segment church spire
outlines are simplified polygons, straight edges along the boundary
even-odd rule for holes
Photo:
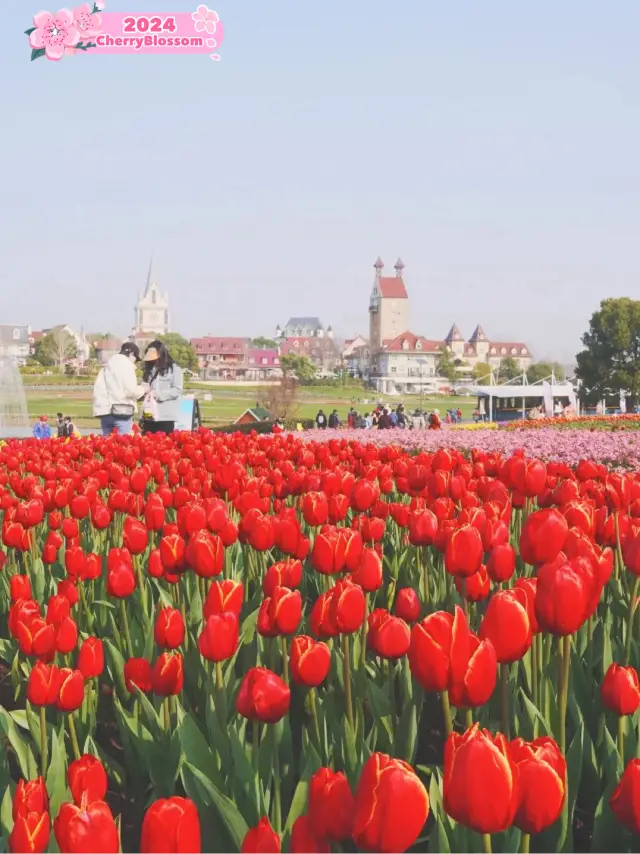
[[[150,289],[153,282],[153,260],[154,254],[152,249],[150,260],[147,279],[144,295],[146,296],[149,292]]]

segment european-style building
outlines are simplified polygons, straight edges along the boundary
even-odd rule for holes
[[[154,278],[152,258],[149,267],[145,290],[142,296],[138,300],[134,310],[134,324],[130,338],[143,348],[159,335],[164,335],[171,331],[170,320],[169,295],[161,292]]]

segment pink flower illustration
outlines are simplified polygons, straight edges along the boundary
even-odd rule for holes
[[[92,8],[87,3],[73,9],[74,21],[74,25],[79,33],[81,42],[89,42],[102,32],[102,20],[100,15],[92,13]]]
[[[60,9],[55,15],[47,11],[41,11],[34,16],[35,29],[30,34],[30,43],[32,48],[36,50],[44,49],[47,59],[55,61],[62,59],[66,48],[73,48],[80,40],[80,36],[74,22],[74,17],[70,9]]]
[[[214,34],[216,31],[216,27],[219,20],[218,14],[214,10],[209,10],[207,6],[202,4],[197,7],[196,12],[192,14],[192,18],[195,22],[195,30],[199,32],[205,31],[210,34]]]

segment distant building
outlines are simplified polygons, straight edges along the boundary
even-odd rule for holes
[[[318,317],[291,317],[283,329],[278,325],[276,328],[275,336],[276,340],[291,338],[308,338],[315,337],[320,338],[327,337],[331,338],[333,335],[331,325],[325,330],[323,325]]]
[[[86,365],[90,358],[91,350],[91,344],[87,339],[82,329],[77,333],[69,324],[60,324],[50,328],[42,330],[42,336],[50,334],[56,335],[58,333],[66,334],[75,343],[76,356],[64,359],[64,365],[74,369],[78,369]]]
[[[20,365],[25,365],[31,353],[31,342],[30,344],[31,331],[28,326],[8,325],[0,325],[0,358],[8,359],[15,362]]]
[[[249,380],[265,380],[278,379],[282,376],[282,372],[280,364],[280,358],[278,350],[268,349],[248,349],[247,368],[245,378]]]
[[[236,420],[234,424],[238,425],[256,423],[272,420],[272,417],[269,411],[259,406],[255,406],[244,411]]]
[[[330,372],[334,371],[341,366],[342,358],[332,338],[310,336],[312,337],[298,337],[288,338],[282,341],[279,346],[280,357],[292,354],[306,356],[317,367],[319,371]]]
[[[153,268],[153,259],[151,259],[144,294],[139,298],[134,310],[134,323],[131,335],[131,339],[143,349],[157,336],[167,334],[171,331],[170,320],[169,300],[168,293],[161,293],[154,277]]]
[[[120,352],[122,344],[120,340],[113,338],[97,338],[91,342],[95,351],[96,359],[100,366],[104,366],[112,356]]]
[[[249,366],[249,355],[251,339],[242,337],[221,337],[207,336],[202,338],[191,339],[191,343],[197,354],[199,367],[202,378],[212,380],[220,379],[229,380],[244,379]]]
[[[394,267],[395,277],[383,276],[384,265],[379,256],[374,265],[375,275],[369,302],[370,328],[370,342],[369,378],[378,391],[391,393],[416,392],[420,390],[435,390],[451,385],[450,381],[438,376],[438,363],[443,350],[449,350],[461,377],[469,376],[477,364],[484,363],[496,371],[504,359],[512,358],[523,372],[532,364],[532,357],[526,343],[514,341],[493,341],[488,339],[481,326],[477,325],[471,337],[467,342],[455,322],[444,339],[429,339],[408,330],[409,299],[404,279],[404,264],[399,258]]]
[[[344,367],[348,375],[355,378],[368,379],[369,373],[371,352],[369,341],[361,335],[357,335],[354,339],[349,339],[345,340],[342,352],[342,359]]]

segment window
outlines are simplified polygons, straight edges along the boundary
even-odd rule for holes
[[[526,352],[526,348],[521,348],[521,355],[526,355],[527,351]]]
[[[155,289],[153,290],[152,291],[152,304],[156,304],[157,297]]]
[[[391,367],[390,372],[392,373],[396,373],[397,369],[395,366],[393,367]]]
[[[294,347],[296,347],[296,349],[299,345],[299,343],[296,339],[296,341],[294,341]]]
[[[13,339],[15,340],[19,340],[20,336],[20,330],[16,328],[16,329],[13,330]]]
[[[420,341],[418,341],[417,343],[416,341],[415,349],[418,351],[422,349],[422,345]]]
[[[518,352],[517,351],[515,347],[513,348],[511,348],[511,354],[514,355]]]
[[[501,352],[502,355],[504,355],[508,352],[507,351],[505,347],[502,347],[500,352]]]
[[[405,338],[402,343],[402,349],[405,350],[409,350],[409,343]]]
[[[268,358],[266,357],[262,357],[261,362],[262,365],[267,365],[268,363]]]
[[[280,365],[280,361],[279,358],[274,358],[274,362],[272,363],[276,366],[278,366]]]

